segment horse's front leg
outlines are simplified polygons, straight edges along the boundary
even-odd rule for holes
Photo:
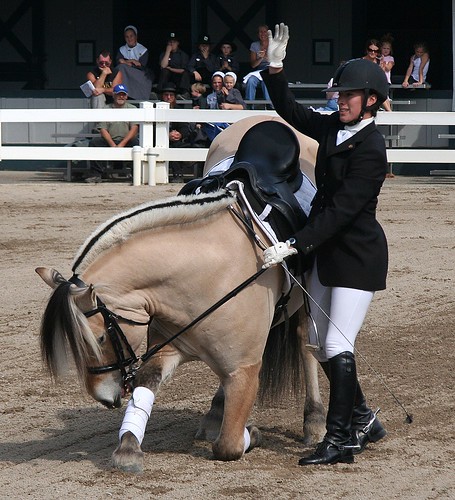
[[[147,423],[151,413],[155,397],[163,380],[171,376],[182,360],[179,354],[172,346],[166,346],[154,357],[140,368],[136,376],[135,383],[135,388],[128,404],[119,434],[119,444],[112,456],[112,463],[114,467],[126,472],[141,473],[143,469],[144,454],[141,447]]]
[[[249,451],[260,444],[260,434],[258,429],[252,426],[246,427],[246,424],[249,417],[256,398],[259,382],[259,374],[261,363],[245,367],[241,367],[221,380],[224,394],[224,414],[220,432],[212,447],[213,452],[216,459],[225,461],[236,460],[242,457],[244,453]]]

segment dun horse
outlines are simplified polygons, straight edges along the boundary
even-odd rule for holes
[[[174,197],[140,206],[112,218],[94,232],[80,249],[73,263],[73,277],[68,280],[55,270],[41,267],[36,270],[43,280],[54,289],[43,317],[41,332],[41,346],[44,359],[53,377],[58,377],[66,367],[68,349],[72,353],[79,375],[92,398],[111,408],[120,407],[127,388],[134,389],[122,427],[119,445],[113,454],[113,465],[121,470],[139,472],[143,467],[142,439],[155,396],[162,382],[170,377],[178,366],[192,360],[203,360],[219,378],[220,386],[212,401],[211,407],[202,420],[196,438],[210,440],[215,458],[221,460],[236,460],[260,443],[260,431],[247,423],[258,392],[260,381],[272,390],[272,397],[286,391],[284,383],[305,380],[304,441],[309,444],[316,442],[323,432],[324,418],[317,377],[317,365],[312,355],[305,350],[307,317],[303,311],[302,293],[294,287],[287,311],[299,320],[278,337],[269,334],[273,323],[275,306],[282,295],[284,274],[280,266],[262,271],[262,251],[238,216],[236,195],[224,189],[212,193]],[[140,345],[147,338],[146,354],[139,355]],[[277,349],[276,338],[281,345],[286,339],[289,348]],[[233,290],[236,291],[215,307],[211,307]],[[267,240],[260,228],[256,228],[259,239]],[[300,373],[300,363],[306,373]]]

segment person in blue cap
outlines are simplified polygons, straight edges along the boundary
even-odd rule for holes
[[[100,132],[100,136],[92,139],[89,145],[91,147],[132,147],[139,144],[138,137],[139,123],[117,121],[113,122],[99,122],[96,127]],[[113,90],[113,103],[106,106],[106,108],[122,109],[131,108],[135,108],[135,106],[127,102],[128,96],[128,90],[125,84],[117,84]],[[102,181],[102,176],[107,166],[105,161],[94,160],[90,162],[90,168],[88,176],[84,179],[86,183],[98,183]]]

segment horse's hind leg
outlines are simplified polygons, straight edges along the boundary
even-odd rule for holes
[[[144,454],[141,448],[142,440],[153,403],[154,397],[157,393],[163,380],[170,377],[182,360],[177,351],[172,346],[167,346],[160,351],[160,355],[153,358],[141,367],[137,374],[132,399],[129,403],[122,426],[129,428],[122,435],[118,446],[112,456],[112,463],[114,467],[126,472],[141,473],[143,469]]]
[[[307,340],[307,319],[306,315],[302,314],[304,321],[299,327],[299,333],[301,341],[301,352],[303,360],[303,364],[305,380],[305,393],[303,437],[303,443],[308,446],[314,445],[320,441],[325,433],[325,410],[320,395],[318,375],[318,362],[311,352],[305,347]]]
[[[250,451],[260,443],[260,434],[258,429],[254,427],[249,427],[246,430],[246,424],[251,412],[257,393],[259,381],[260,362],[259,364],[239,368],[221,381],[224,393],[224,414],[220,432],[212,447],[213,452],[216,459],[226,461],[239,459],[246,451]]]
[[[197,432],[195,436],[195,439],[214,442],[218,435],[219,435],[224,413],[224,403],[225,397],[223,388],[220,384],[212,400],[210,409],[203,417],[201,421]]]

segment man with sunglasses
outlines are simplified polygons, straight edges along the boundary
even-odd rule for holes
[[[112,89],[118,84],[122,83],[122,77],[121,72],[116,69],[111,69],[112,59],[110,52],[106,50],[102,50],[96,59],[97,67],[87,73],[87,79],[93,83],[94,87],[90,101],[90,108],[104,108],[107,104],[111,104],[113,101],[113,93]]]

